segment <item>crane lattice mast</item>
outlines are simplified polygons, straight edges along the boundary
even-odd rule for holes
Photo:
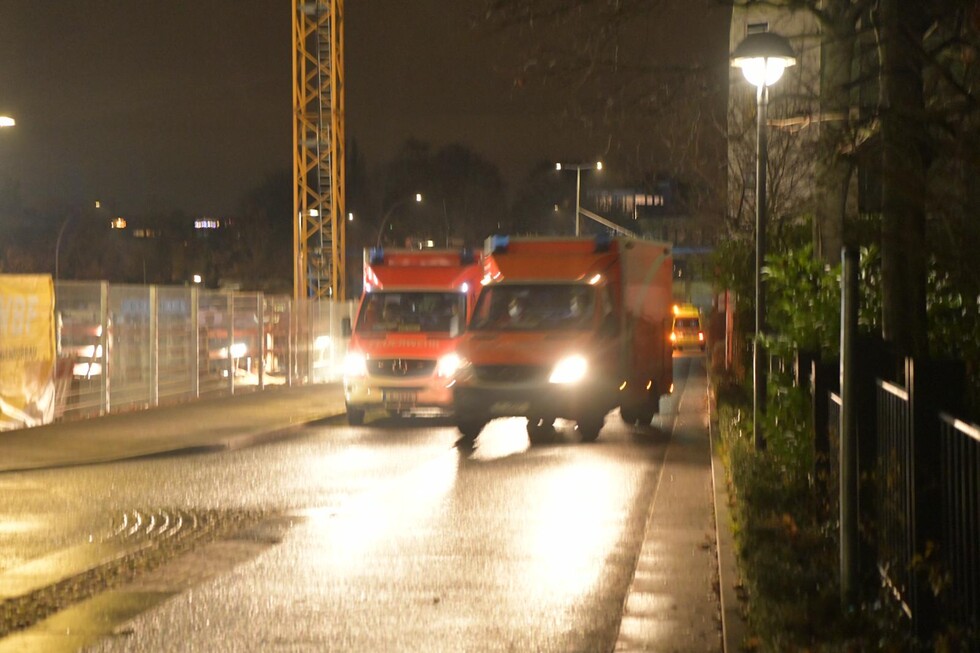
[[[343,0],[292,0],[293,86],[294,272],[294,298],[330,298],[341,300],[345,298],[345,168],[343,30]]]

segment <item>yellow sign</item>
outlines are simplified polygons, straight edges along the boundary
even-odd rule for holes
[[[52,279],[47,275],[0,275],[0,431],[35,426],[51,422],[54,417],[55,400],[54,375],[56,356],[54,313],[54,291]]]

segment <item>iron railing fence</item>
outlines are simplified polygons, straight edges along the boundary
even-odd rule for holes
[[[956,363],[919,363],[919,386],[907,388],[875,377],[883,373],[882,360],[868,355],[858,376],[860,412],[858,422],[860,485],[859,491],[861,532],[864,539],[860,553],[864,566],[890,593],[918,636],[924,636],[943,623],[980,637],[980,507],[980,427],[940,411],[946,406],[955,404],[963,383]],[[840,438],[842,399],[833,389],[839,374],[839,362],[822,362],[805,353],[797,353],[795,363],[770,356],[769,372],[794,386],[809,385],[812,399],[815,463],[815,489],[825,495],[830,518],[840,510]],[[936,570],[941,570],[948,585],[935,597]],[[905,378],[914,378],[915,361],[907,359]],[[809,364],[809,378],[800,372]]]
[[[56,387],[56,419],[75,419],[190,400],[206,396],[262,389],[269,386],[327,382],[339,380],[347,343],[341,320],[352,317],[354,303],[319,300],[295,301],[288,297],[239,292],[202,290],[196,287],[113,285],[106,282],[61,282],[55,285],[58,355]]]
[[[828,416],[826,438],[827,442],[826,461],[823,467],[818,467],[818,479],[822,479],[822,488],[826,493],[828,514],[839,518],[840,511],[840,423],[842,404],[841,396],[834,392],[827,392],[826,396]]]
[[[911,567],[915,552],[914,531],[915,525],[913,467],[915,454],[908,392],[904,388],[877,379],[877,449],[879,453],[876,470],[878,515],[877,531],[878,567],[882,580],[891,591],[908,617],[912,617],[915,612],[914,576]]]
[[[942,489],[942,517],[943,529],[942,554],[950,580],[949,595],[946,608],[955,615],[955,621],[976,633],[980,633],[980,429],[943,412],[940,416],[940,464],[944,474]]]

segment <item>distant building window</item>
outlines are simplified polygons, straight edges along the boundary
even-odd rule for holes
[[[134,229],[132,233],[134,238],[155,238],[159,235],[157,231],[152,229],[140,228],[142,229]]]
[[[638,194],[635,199],[636,205],[639,206],[653,206],[660,207],[665,205],[664,196],[659,194]]]
[[[195,220],[194,228],[199,230],[208,229],[216,229],[220,228],[220,221],[215,219],[206,219],[201,219]]]

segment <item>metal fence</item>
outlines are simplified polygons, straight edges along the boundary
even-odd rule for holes
[[[228,291],[211,291],[190,287],[111,285],[106,282],[59,282],[55,285],[58,355],[56,378],[56,419],[73,419],[185,401],[212,395],[251,391],[273,385],[288,385],[334,381],[339,379],[347,342],[341,331],[342,318],[352,317],[354,303],[311,300],[295,301],[288,297]]]
[[[976,632],[980,631],[980,429],[944,413],[940,417],[940,466],[945,471],[942,494],[944,558],[951,582],[949,608],[956,616],[956,623],[962,624]]]
[[[910,617],[915,613],[912,562],[914,554],[914,497],[915,485],[913,481],[914,448],[908,392],[904,388],[877,379],[877,457],[878,545],[878,568],[883,581],[892,591],[906,615]]]
[[[906,387],[883,380],[879,360],[861,369],[857,379],[860,413],[858,423],[860,471],[860,517],[865,544],[860,556],[868,555],[866,570],[875,576],[874,587],[886,586],[918,636],[925,637],[943,624],[980,638],[980,508],[980,427],[941,411],[954,410],[963,385],[962,368],[957,363],[905,360]],[[815,460],[815,487],[826,496],[831,515],[838,511],[842,397],[831,389],[839,376],[839,363],[810,360],[810,378],[797,372],[790,380],[796,387],[808,383],[812,396]],[[770,360],[770,370],[777,375],[788,366]],[[937,579],[941,579],[939,596],[935,595]]]

